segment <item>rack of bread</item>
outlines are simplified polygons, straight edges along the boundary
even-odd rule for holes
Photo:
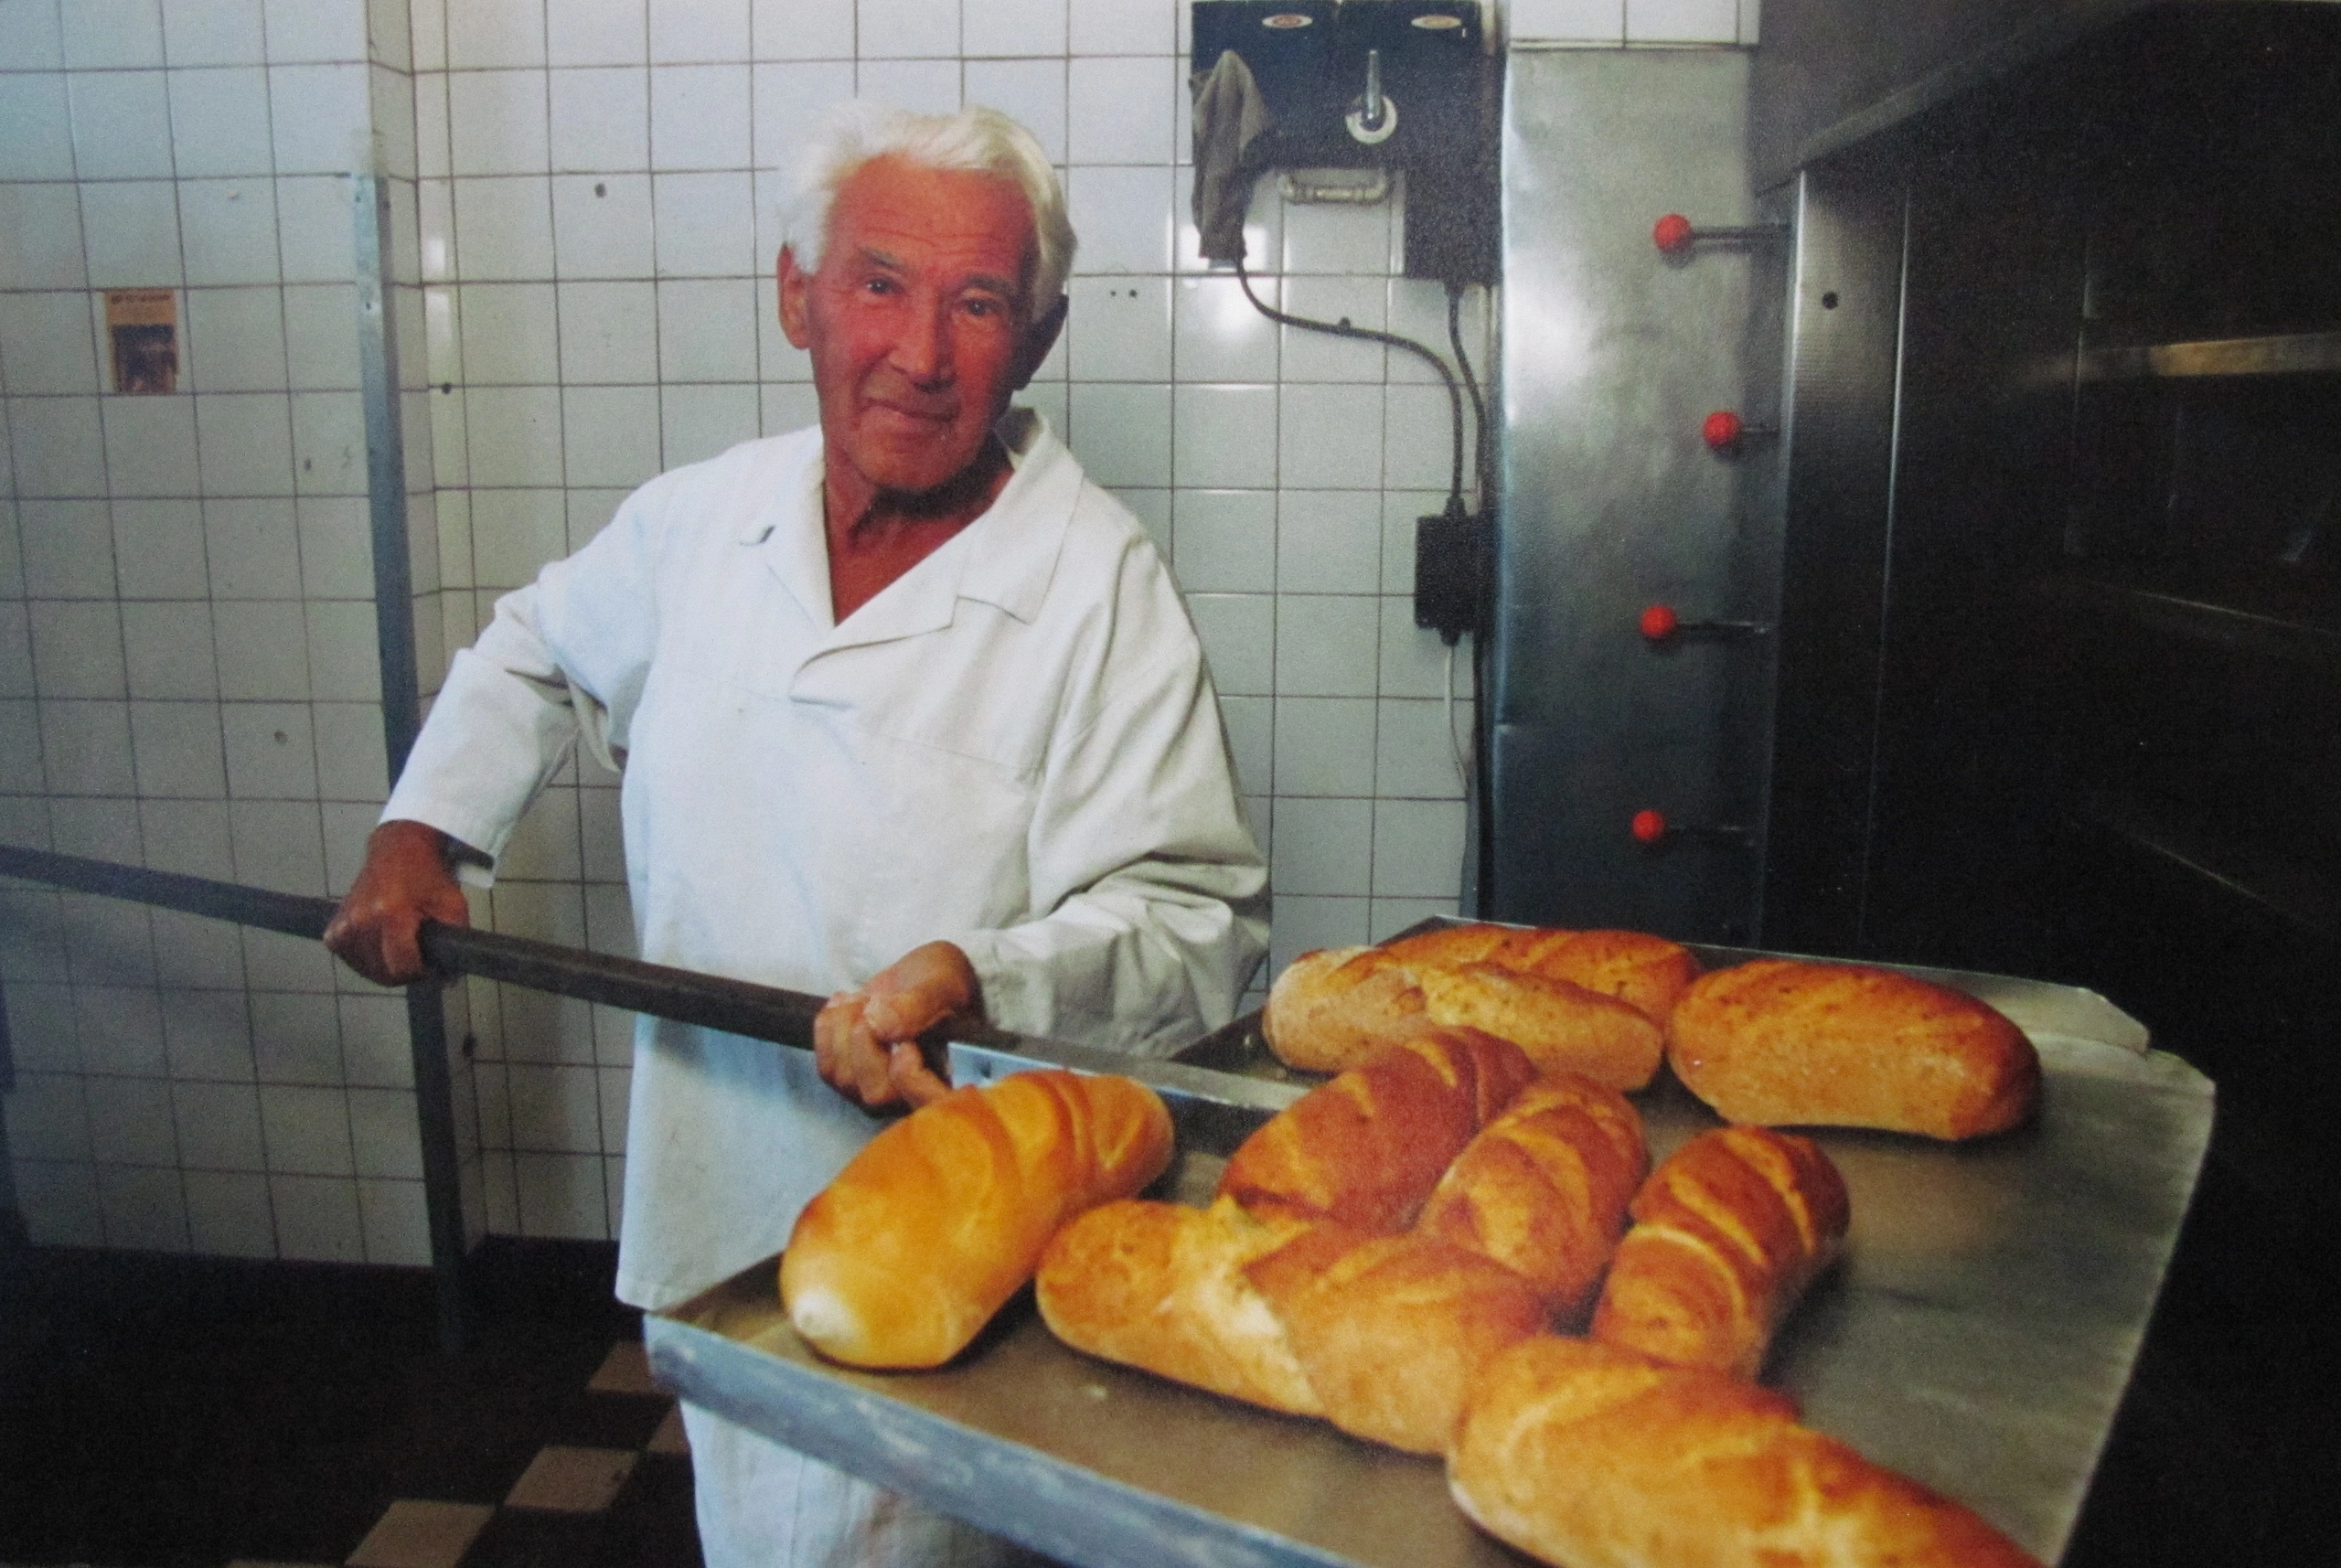
[[[2106,1040],[2085,992],[1686,947],[1641,934],[1461,924],[1295,960],[1248,1030],[1294,1091],[1221,1148],[1173,1131],[1173,1114],[1198,1077],[1051,1071],[1047,1046],[886,1128],[807,1211],[780,1261],[650,1321],[653,1364],[689,1398],[1071,1562],[1127,1562],[1137,1541],[1225,1562],[1338,1563],[2027,1563],[2061,1549],[2124,1381],[2208,1131],[2208,1086],[2179,1063]],[[2152,1204],[2094,1202],[2058,1174],[2114,1158],[2155,1189]],[[2052,1317],[2068,1264],[2123,1284],[2060,1325]],[[2067,1258],[2027,1227],[2086,1228],[2104,1207],[2099,1257]],[[2119,1360],[2058,1366],[2060,1333]],[[2054,1461],[2008,1438],[2053,1431]]]

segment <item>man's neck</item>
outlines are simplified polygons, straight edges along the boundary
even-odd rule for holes
[[[939,487],[925,492],[892,491],[863,483],[853,474],[825,473],[823,494],[833,619],[839,624],[989,508],[1014,472],[1002,445],[991,439],[967,470]]]

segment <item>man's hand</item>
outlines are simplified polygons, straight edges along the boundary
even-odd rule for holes
[[[403,985],[422,977],[427,968],[418,945],[418,932],[425,919],[453,925],[468,925],[468,904],[446,861],[447,836],[419,822],[394,820],[379,825],[370,837],[365,863],[323,934],[325,944],[359,974],[381,986]]]
[[[978,982],[966,954],[949,943],[936,942],[918,947],[859,987],[834,995],[814,1022],[817,1061],[822,1079],[849,1099],[869,1110],[905,1104],[914,1109],[947,1093],[951,1085],[926,1066],[916,1041],[920,1035],[952,1018],[974,1012],[978,1002]]]

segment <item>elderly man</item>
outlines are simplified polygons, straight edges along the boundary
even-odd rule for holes
[[[1209,676],[1172,582],[1143,532],[1032,416],[1008,408],[1055,340],[1074,240],[1053,170],[1030,133],[989,110],[928,118],[854,104],[834,119],[807,160],[778,261],[780,317],[791,342],[810,351],[820,427],[742,446],[643,485],[593,543],[504,600],[475,648],[459,654],[326,942],[358,970],[388,984],[417,976],[420,921],[465,918],[456,872],[483,880],[526,805],[578,741],[621,764],[627,876],[644,957],[829,995],[814,1056],[646,1017],[637,1030],[617,1293],[644,1307],[672,1303],[779,1250],[802,1206],[875,1130],[873,1112],[945,1093],[914,1040],[953,1016],[1137,1051],[1169,1049],[1227,1019],[1261,949],[1265,869],[1240,816]],[[687,1406],[710,1563],[975,1562],[992,1543]]]

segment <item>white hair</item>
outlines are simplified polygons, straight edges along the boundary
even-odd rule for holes
[[[1049,308],[1063,293],[1077,244],[1056,174],[1037,139],[1018,122],[995,110],[972,104],[948,115],[920,114],[857,99],[830,110],[801,159],[782,214],[784,240],[803,271],[818,271],[828,233],[828,222],[837,189],[855,172],[874,158],[893,155],[925,169],[988,174],[1011,182],[1025,197],[1032,212],[1035,245],[1027,305],[1036,315]]]

